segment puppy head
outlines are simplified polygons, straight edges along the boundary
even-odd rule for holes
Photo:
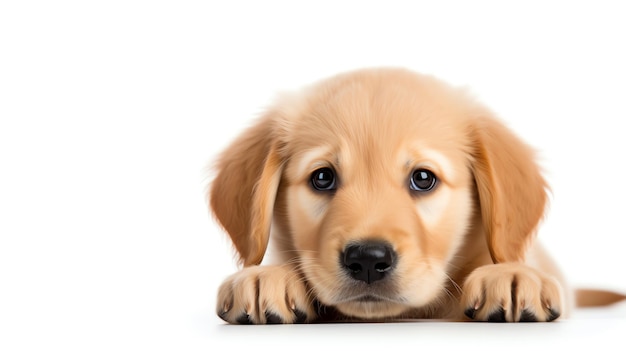
[[[274,235],[285,261],[295,262],[319,300],[355,317],[376,318],[401,315],[404,310],[432,305],[444,291],[453,257],[475,253],[459,253],[469,232],[482,229],[494,262],[523,260],[525,248],[542,214],[545,201],[544,182],[532,160],[532,152],[485,110],[458,92],[432,78],[400,70],[387,69],[358,71],[334,77],[309,88],[299,96],[280,102],[226,150],[217,164],[218,173],[211,187],[211,208],[232,239],[244,265],[260,264],[265,252],[273,219]],[[482,226],[472,227],[477,215],[482,221]]]

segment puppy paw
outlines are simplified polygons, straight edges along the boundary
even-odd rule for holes
[[[523,264],[517,263],[504,263],[479,267],[470,274],[464,284],[461,302],[466,316],[477,321],[500,322],[548,322],[556,319],[562,314],[563,301],[560,284],[554,278]]]
[[[315,319],[316,315],[308,296],[306,286],[298,274],[289,266],[252,266],[245,268],[227,278],[219,288],[218,296],[217,311],[218,316],[228,323],[237,324],[268,324],[301,323],[309,322]]]

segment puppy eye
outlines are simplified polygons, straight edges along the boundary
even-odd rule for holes
[[[331,168],[325,167],[326,168],[321,168],[314,171],[311,175],[311,183],[314,189],[321,191],[330,191],[336,189],[336,177],[334,172]]]
[[[415,169],[411,175],[410,180],[410,189],[419,192],[428,192],[434,189],[437,182],[437,178],[435,176],[431,171],[424,169]]]

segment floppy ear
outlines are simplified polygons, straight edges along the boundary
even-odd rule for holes
[[[217,174],[211,185],[209,196],[210,200],[210,206],[216,218],[228,233],[239,255],[240,262],[246,266],[260,264],[267,248],[274,203],[282,172],[282,162],[279,156],[277,144],[274,140],[274,115],[270,112],[247,130],[226,149],[218,160],[216,166]]]
[[[490,253],[494,263],[511,262],[524,260],[526,249],[535,233],[536,228],[544,213],[547,197],[547,185],[534,159],[534,152],[515,135],[501,123],[491,118],[482,118],[474,125],[473,136],[474,151],[473,172],[477,187],[483,224]]]

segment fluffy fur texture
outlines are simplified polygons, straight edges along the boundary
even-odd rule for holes
[[[494,116],[491,112],[460,91],[431,77],[400,69],[364,69],[332,77],[282,99],[225,150],[216,163],[216,175],[209,192],[211,210],[233,241],[243,268],[225,280],[219,289],[217,314],[228,323],[287,323],[345,319],[440,318],[454,320],[507,321],[551,321],[566,313],[568,304],[563,282],[553,263],[533,239],[546,207],[547,185],[534,159],[534,152]],[[273,264],[261,265],[270,239],[276,250]]]

